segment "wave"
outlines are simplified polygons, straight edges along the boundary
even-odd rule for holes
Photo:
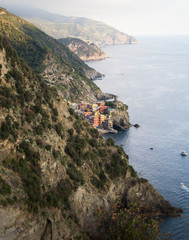
[[[189,191],[189,187],[185,186],[182,182],[181,184],[181,188],[187,191],[188,193]]]

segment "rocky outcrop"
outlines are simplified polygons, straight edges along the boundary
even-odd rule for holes
[[[86,232],[92,236],[98,236],[98,227],[99,221],[96,215],[98,210],[102,210],[108,213],[112,204],[113,204],[118,195],[124,202],[129,203],[137,203],[144,206],[147,206],[151,209],[155,210],[156,214],[162,217],[174,217],[179,216],[182,211],[181,209],[171,206],[169,202],[164,199],[162,195],[150,184],[146,180],[141,181],[138,177],[134,178],[130,177],[130,172],[128,171],[126,180],[120,180],[111,184],[108,192],[100,194],[92,192],[84,187],[80,187],[77,191],[72,198],[72,208],[74,212],[79,218],[80,223],[85,233]]]
[[[113,99],[117,96],[116,95],[107,93],[99,92],[100,93],[96,93],[95,95],[98,100],[104,100]]]
[[[145,180],[145,181],[137,177],[131,177],[131,172],[128,171],[125,179],[120,179],[115,182],[111,182],[109,189],[110,190],[100,193],[96,191],[88,185],[80,186],[70,199],[71,205],[70,212],[70,216],[75,216],[76,223],[64,218],[60,210],[56,209],[48,209],[41,217],[30,214],[26,211],[21,210],[18,208],[0,208],[0,235],[2,240],[22,239],[29,240],[53,240],[65,238],[69,238],[82,230],[90,236],[97,237],[98,235],[98,228],[99,220],[97,216],[97,211],[102,210],[108,214],[111,207],[118,195],[125,203],[138,203],[141,205],[147,206],[155,211],[159,216],[166,217],[178,217],[182,211],[181,209],[171,206],[155,188]]]
[[[106,58],[106,54],[99,48],[93,43],[89,41],[84,41],[80,39],[76,38],[62,38],[58,40],[60,41],[59,42],[65,45],[81,59],[81,60],[86,61],[91,61],[102,60]]]
[[[150,184],[149,184],[147,180],[144,179],[143,178],[141,182],[139,177],[139,181],[133,183],[132,179],[129,180],[130,184],[129,187],[125,187],[125,193],[124,197],[126,201],[132,203],[132,202],[136,202],[140,204],[142,206],[148,206],[154,210],[159,216],[164,217],[178,217],[182,211],[182,209],[171,206],[171,204],[163,198],[163,196],[159,194],[159,192]]]
[[[131,127],[131,125],[129,121],[129,114],[127,110],[128,110],[128,106],[119,101],[117,104],[116,110],[111,112],[111,118],[113,122],[113,128],[117,130],[124,130],[130,127]]]

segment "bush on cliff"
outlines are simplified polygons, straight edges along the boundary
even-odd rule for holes
[[[157,218],[155,217],[155,213],[148,209],[148,207],[142,207],[136,204],[132,204],[125,206],[118,200],[116,200],[115,204],[112,206],[110,215],[106,216],[103,212],[99,210],[99,214],[98,216],[100,220],[99,235],[98,239],[101,240],[111,239],[118,240],[122,239],[123,240],[148,240],[161,239],[161,235],[160,231],[159,222]],[[169,237],[165,239],[170,239]]]

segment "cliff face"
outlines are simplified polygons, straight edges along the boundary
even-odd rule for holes
[[[60,42],[64,44],[73,52],[82,60],[85,61],[91,61],[102,60],[106,58],[106,54],[99,48],[94,44],[89,42],[83,41],[79,39],[75,38],[67,38],[63,39],[59,39],[59,43]]]
[[[77,116],[69,106],[69,102],[62,98],[55,87],[46,83],[39,75],[33,73],[30,67],[19,58],[6,39],[0,37],[0,166],[0,239],[7,240],[17,239],[22,240],[52,240],[73,238],[83,233],[96,238],[98,222],[94,215],[99,207],[107,211],[115,199],[117,192],[126,202],[134,201],[147,204],[151,207],[155,207],[159,215],[168,216],[178,215],[179,209],[174,208],[149,184],[144,180],[139,178],[129,162],[128,157],[122,148],[116,145],[112,139],[105,141],[101,134],[82,119]],[[118,102],[118,109],[124,112],[126,107]]]
[[[76,193],[72,197],[72,205],[73,211],[78,217],[81,225],[85,232],[87,232],[90,236],[94,236],[98,237],[98,227],[99,221],[96,215],[99,209],[108,213],[111,207],[118,195],[122,200],[128,204],[131,203],[137,203],[141,206],[147,206],[152,209],[153,208],[158,216],[165,217],[175,217],[179,216],[182,210],[171,206],[169,202],[164,199],[157,191],[154,187],[145,180],[141,179],[137,177],[131,177],[131,172],[127,170],[127,175],[125,179],[120,179],[115,182],[111,182],[110,186],[108,191],[100,194],[92,192],[82,187],[78,189]]]
[[[126,203],[139,203],[150,208],[153,208],[159,216],[167,217],[168,216],[174,217],[179,216],[181,209],[172,207],[154,188],[152,185],[147,182],[143,182],[136,177],[131,177],[131,174],[128,170],[126,179],[119,179],[118,181],[110,183],[109,190],[102,193],[97,192],[89,186],[79,187],[75,193],[70,198],[71,203],[70,216],[74,217],[75,221],[66,219],[63,217],[61,211],[57,209],[52,209],[45,213],[47,216],[35,216],[17,208],[0,208],[0,214],[1,218],[0,223],[0,235],[2,240],[22,239],[42,240],[46,240],[48,239],[53,240],[72,237],[71,236],[79,234],[81,231],[86,233],[93,238],[98,236],[99,218],[98,220],[97,213],[99,209],[100,209],[108,213],[118,194]]]
[[[112,111],[111,115],[110,115],[113,122],[113,128],[117,130],[124,130],[130,127],[131,127],[131,125],[129,121],[129,114],[127,110],[128,110],[128,106],[119,101],[118,103],[117,101],[116,111]]]

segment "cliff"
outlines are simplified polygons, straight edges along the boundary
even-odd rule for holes
[[[104,140],[101,134],[82,119],[75,115],[73,109],[69,108],[69,103],[58,94],[57,89],[46,84],[43,78],[36,74],[19,58],[6,39],[0,37],[0,123],[0,239],[48,240],[67,239],[81,236],[85,232],[89,239],[98,236],[98,219],[94,216],[99,207],[108,212],[118,193],[122,199],[128,202],[135,201],[156,209],[160,216],[178,216],[181,210],[173,207],[145,180],[139,178],[133,168],[129,164],[128,156],[121,147],[115,145],[113,139]]]
[[[129,121],[129,115],[127,109],[128,111],[128,106],[119,101],[117,104],[117,108],[116,111],[111,113],[111,118],[113,122],[113,128],[117,130],[124,130],[130,127],[131,127],[131,125]]]
[[[36,26],[49,35],[57,39],[70,37],[73,38],[78,38],[85,41],[89,41],[94,43],[98,46],[101,47],[105,45],[120,44],[124,44],[135,43],[137,42],[135,38],[112,27],[101,22],[86,18],[78,17],[69,17],[51,13],[40,9],[27,9],[22,8],[22,9],[16,7],[12,8],[9,7],[10,11],[34,24]]]
[[[106,58],[106,54],[99,48],[93,43],[88,42],[80,40],[81,39],[73,38],[63,38],[58,40],[60,42],[67,46],[70,50],[76,54],[81,60],[86,61],[91,61],[102,60]]]
[[[90,101],[96,100],[95,94],[102,91],[90,80],[102,75],[89,67],[72,52],[64,45],[60,43],[40,30],[30,23],[6,11],[6,9],[0,8],[0,18],[0,30],[1,34],[7,37],[14,48],[16,49],[19,56],[36,72],[43,76],[49,85],[56,86],[59,90],[60,94],[65,98],[72,101],[79,101],[83,100]]]

